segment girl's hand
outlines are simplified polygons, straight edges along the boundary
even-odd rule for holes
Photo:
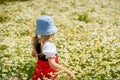
[[[75,76],[72,72],[68,71],[67,72],[67,73],[70,78],[71,79],[75,79]]]
[[[61,73],[65,73],[63,72],[67,73],[68,77],[69,75],[70,80],[73,79],[75,79],[75,75],[73,73],[66,69],[67,70],[61,70],[56,73],[57,75]]]
[[[32,56],[35,57],[37,57],[37,55],[35,51],[33,50],[32,52]]]

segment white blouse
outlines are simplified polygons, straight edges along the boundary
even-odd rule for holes
[[[42,52],[45,56],[46,54],[46,58],[51,57],[56,57],[57,51],[56,47],[53,43],[49,42],[47,42],[47,43],[43,45]]]

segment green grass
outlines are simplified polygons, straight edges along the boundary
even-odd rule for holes
[[[60,64],[64,66],[73,72],[76,76],[76,80],[120,80],[120,4],[119,6],[120,0],[64,0],[24,0],[2,0],[0,3],[0,80],[30,80],[33,73],[34,67],[35,69],[36,60],[31,55],[31,45],[30,47],[31,38],[34,34],[35,27],[35,22],[37,18],[43,15],[50,15],[55,21],[56,25],[59,29],[55,36],[52,40],[56,45],[58,49],[58,52]],[[68,80],[68,78],[66,74],[61,74],[58,76],[58,80]]]

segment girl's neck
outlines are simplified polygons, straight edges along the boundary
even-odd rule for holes
[[[49,40],[41,40],[40,38],[40,43],[46,44],[44,43],[49,42]]]

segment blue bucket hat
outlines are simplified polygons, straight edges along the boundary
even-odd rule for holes
[[[36,22],[36,34],[41,35],[48,35],[53,34],[57,32],[57,28],[54,23],[54,20],[49,16],[43,16],[39,18],[38,18]]]

